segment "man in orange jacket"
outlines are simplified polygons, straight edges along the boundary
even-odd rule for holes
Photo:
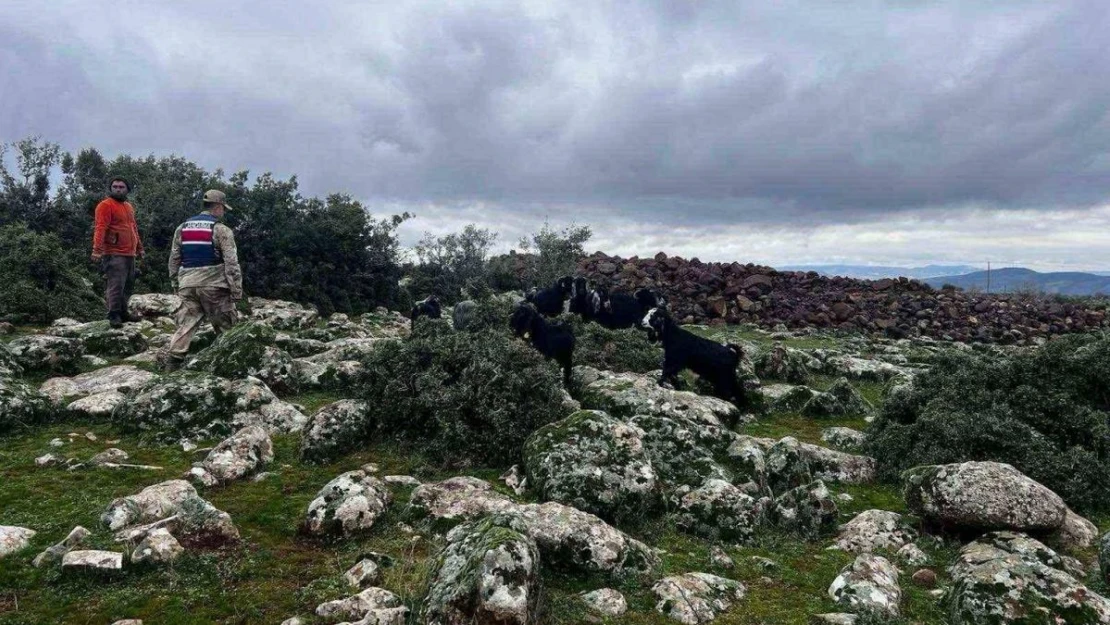
[[[110,195],[99,203],[95,209],[92,260],[99,263],[106,278],[106,300],[110,325],[114,328],[120,327],[124,321],[133,321],[128,312],[128,301],[131,296],[136,274],[135,257],[143,258],[144,251],[135,219],[133,206],[126,201],[131,188],[128,181],[117,176],[110,181]]]

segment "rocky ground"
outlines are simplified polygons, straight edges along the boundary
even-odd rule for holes
[[[19,328],[5,338],[0,361],[0,623],[110,623],[127,618],[152,623],[857,623],[1110,623],[1096,549],[1108,519],[1082,520],[1052,492],[1005,465],[979,463],[921,468],[897,486],[874,482],[874,461],[858,454],[868,420],[891,390],[910,382],[938,350],[1000,347],[766,331],[750,326],[706,326],[696,331],[746,346],[748,383],[761,405],[746,411],[709,397],[659,388],[651,376],[576,367],[565,419],[532,433],[518,466],[509,471],[479,467],[450,471],[411,448],[379,441],[345,452],[361,415],[355,387],[361,354],[407,333],[408,321],[384,310],[354,319],[339,315],[326,319],[291,303],[253,301],[251,321],[217,343],[203,333],[187,372],[166,376],[155,371],[153,356],[172,330],[170,297],[140,295],[133,304],[146,320],[117,330],[62,320],[45,329]]]

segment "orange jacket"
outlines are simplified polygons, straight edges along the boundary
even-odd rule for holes
[[[93,254],[134,256],[143,254],[143,247],[139,234],[132,205],[128,202],[121,202],[109,197],[100,202],[95,209],[95,221],[93,239]]]

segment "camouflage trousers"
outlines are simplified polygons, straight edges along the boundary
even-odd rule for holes
[[[180,361],[186,357],[191,342],[201,323],[206,319],[211,323],[217,335],[231,328],[237,322],[237,313],[229,290],[221,287],[181,287],[177,293],[183,302],[176,312],[176,330],[169,343],[168,357]]]

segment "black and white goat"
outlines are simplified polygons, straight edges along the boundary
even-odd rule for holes
[[[547,288],[530,290],[526,296],[525,301],[534,305],[541,314],[551,317],[557,316],[563,313],[565,303],[570,296],[573,284],[573,277],[565,276],[556,280],[554,284]]]
[[[528,303],[521,303],[514,311],[510,319],[510,325],[514,334],[518,337],[528,338],[533,346],[546,357],[559,363],[563,370],[564,384],[569,386],[570,381],[575,338],[571,329],[564,324],[547,321],[534,306]]]
[[[666,381],[674,385],[677,381],[677,374],[688,368],[714,387],[714,395],[742,406],[744,400],[743,390],[737,379],[737,368],[742,355],[742,347],[732,344],[722,344],[696,335],[680,327],[670,316],[665,308],[657,307],[648,312],[642,321],[642,326],[659,338],[664,350],[662,373],[658,383],[662,386]]]
[[[411,323],[410,328],[414,328],[416,319],[420,317],[425,317],[433,319],[440,319],[442,315],[442,309],[440,303],[434,295],[426,298],[416,303],[412,309],[410,315]]]
[[[586,278],[580,276],[573,278],[570,296],[569,309],[569,313],[579,315],[584,321],[589,321],[593,318],[591,298],[592,294],[592,290]]]

